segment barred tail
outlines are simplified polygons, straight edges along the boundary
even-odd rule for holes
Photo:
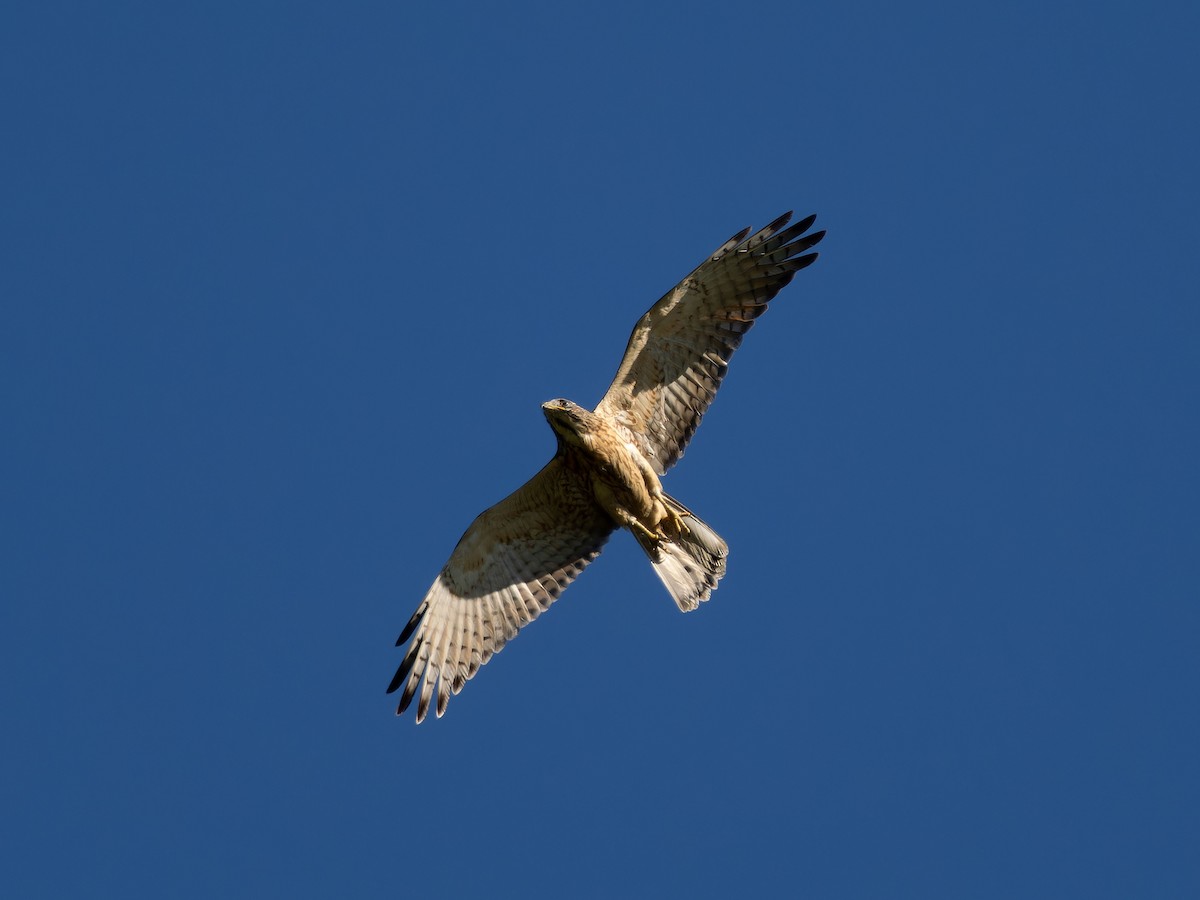
[[[663,499],[672,510],[681,517],[683,526],[680,536],[670,540],[657,541],[642,535],[634,534],[655,570],[681,611],[695,610],[699,603],[707,600],[725,572],[728,548],[725,542],[706,524],[675,499],[664,494]]]

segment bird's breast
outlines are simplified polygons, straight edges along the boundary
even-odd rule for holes
[[[592,467],[591,476],[594,482],[599,482],[620,505],[636,515],[643,515],[653,507],[653,499],[645,475],[646,465],[638,450],[627,442],[614,428],[605,424],[594,430],[588,443],[588,453]]]

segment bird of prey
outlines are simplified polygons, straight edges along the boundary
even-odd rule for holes
[[[478,516],[461,538],[441,572],[397,640],[397,647],[412,641],[387,691],[401,690],[397,716],[417,697],[416,722],[423,722],[436,691],[436,716],[443,716],[449,699],[523,627],[540,615],[600,552],[613,530],[624,527],[632,533],[680,610],[691,611],[708,598],[725,572],[728,546],[707,524],[662,489],[660,478],[682,455],[725,375],[729,360],[747,332],[777,293],[818,256],[808,252],[826,233],[810,231],[815,215],[788,227],[789,212],[752,235],[749,228],[735,234],[637,321],[615,377],[596,409],[589,411],[564,398],[545,402],[541,408],[558,441],[555,456],[522,487]]]

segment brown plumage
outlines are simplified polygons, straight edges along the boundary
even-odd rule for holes
[[[725,572],[727,545],[711,528],[661,489],[659,478],[681,457],[723,379],[731,355],[772,298],[818,255],[806,252],[822,239],[824,231],[808,234],[814,215],[788,228],[789,212],[748,238],[750,228],[736,234],[660,300],[636,324],[612,384],[593,413],[563,399],[543,403],[543,411],[558,440],[557,453],[543,469],[517,491],[475,519],[400,636],[396,646],[413,639],[387,692],[402,689],[398,715],[417,697],[417,722],[424,720],[436,692],[436,714],[441,717],[450,698],[522,627],[536,618],[597,555],[614,529],[630,529],[680,609],[689,611],[708,598]]]

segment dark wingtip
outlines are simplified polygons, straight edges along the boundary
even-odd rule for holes
[[[808,249],[818,244],[826,236],[826,231],[822,230],[807,235],[800,239],[788,245],[788,248],[791,253],[798,253]]]
[[[778,217],[763,229],[770,234],[774,234],[785,226],[790,220],[794,212],[789,210]]]
[[[415,684],[410,688],[406,688],[401,697],[397,710],[397,715],[402,715],[408,708],[415,694]]]
[[[730,237],[725,246],[740,244],[751,233],[752,229],[751,227],[746,227]]]
[[[408,676],[413,668],[416,661],[418,646],[414,645],[406,654],[391,681],[386,693],[393,693]],[[402,702],[402,706],[407,706],[407,700]]]
[[[796,267],[794,271],[798,271],[807,267],[817,260],[819,254],[815,252],[797,258],[793,261],[796,263]]]
[[[422,618],[428,606],[428,601],[423,601],[419,606],[401,633],[396,642],[397,647],[401,646],[411,637]]]

